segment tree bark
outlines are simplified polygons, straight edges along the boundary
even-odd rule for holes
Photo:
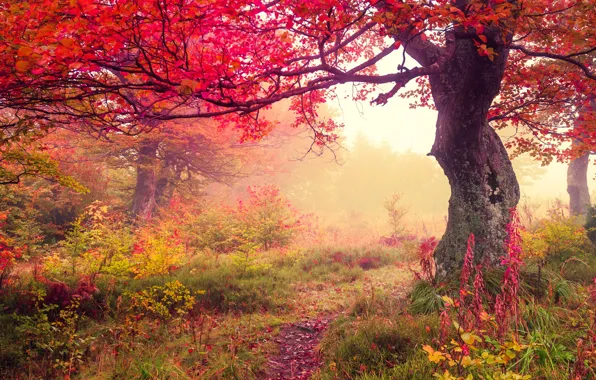
[[[474,251],[476,263],[491,266],[498,265],[501,256],[505,253],[506,227],[510,220],[510,209],[518,204],[520,193],[519,186],[507,153],[497,134],[487,123],[487,114],[492,101],[499,91],[508,52],[496,44],[494,48],[497,54],[492,61],[487,57],[480,56],[471,38],[455,39],[455,53],[447,60],[444,71],[429,78],[435,104],[439,113],[435,140],[430,154],[436,158],[448,178],[451,190],[446,231],[435,251],[436,272],[437,278],[441,279],[461,269],[469,235],[473,232],[476,242]]]
[[[178,175],[173,168],[173,164],[166,160],[163,164],[159,173],[158,178],[156,183],[156,187],[155,196],[156,204],[159,208],[168,206],[173,196],[176,185],[175,179]]]
[[[570,162],[567,173],[567,192],[569,193],[570,201],[569,206],[571,215],[586,215],[590,202],[590,197],[587,176],[587,172],[589,164],[589,153],[586,153]]]
[[[138,155],[136,164],[137,168],[137,175],[135,191],[133,197],[131,212],[136,218],[144,220],[150,219],[154,211],[156,204],[156,197],[157,177],[156,173],[157,169],[157,156],[158,142],[149,140],[141,142],[138,151]]]
[[[586,215],[591,202],[589,191],[587,171],[588,171],[590,152],[584,152],[582,155],[572,160],[569,165],[567,173],[567,189],[570,199],[569,206],[571,215]],[[580,110],[579,116],[577,121],[576,128],[580,136],[585,135],[589,135],[586,132],[593,129],[592,125],[596,122],[596,97],[593,97],[588,104]],[[582,145],[582,141],[574,139],[572,143],[576,148]]]

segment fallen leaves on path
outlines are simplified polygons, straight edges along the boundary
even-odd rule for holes
[[[325,318],[317,318],[289,324],[284,327],[275,341],[279,346],[279,353],[269,358],[269,367],[267,371],[267,380],[306,380],[321,366],[321,359],[317,351],[317,346],[324,332],[327,328],[332,318],[327,317]]]

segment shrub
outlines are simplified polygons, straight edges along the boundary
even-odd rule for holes
[[[586,221],[584,225],[584,227],[587,231],[587,235],[591,242],[596,245],[596,207],[593,205],[588,208],[586,217]]]
[[[0,377],[8,379],[12,375],[20,368],[24,368],[27,361],[27,354],[23,345],[22,336],[16,330],[19,325],[19,323],[15,315],[4,315],[0,314],[0,370]]]
[[[596,257],[594,253],[594,248],[587,237],[584,228],[578,225],[576,218],[566,218],[557,214],[548,219],[540,221],[536,230],[532,232],[522,232],[524,255],[529,261],[537,261],[539,265],[559,273],[566,279],[586,283],[596,276]]]
[[[558,213],[551,213],[551,216],[547,219],[540,221],[537,228],[533,231],[523,231],[522,234],[524,258],[536,258],[545,260],[547,262],[555,262],[560,264],[572,256],[583,256],[592,250],[586,235],[586,231],[582,226],[577,223],[577,219],[572,217],[566,217]]]
[[[145,317],[159,319],[165,322],[177,318],[181,318],[185,316],[194,308],[196,301],[190,290],[178,281],[166,282],[163,286],[153,286],[138,292],[128,294],[130,301],[130,311],[139,319]]]
[[[167,275],[183,263],[184,255],[184,249],[181,243],[173,236],[158,235],[155,231],[147,231],[141,234],[140,242],[136,242],[133,259],[134,265],[133,270],[138,278],[160,275],[161,276]]]
[[[377,268],[381,266],[381,258],[379,257],[361,257],[358,261],[358,266],[365,270],[373,269]]]
[[[65,235],[65,240],[60,243],[59,248],[45,257],[43,263],[45,271],[55,276],[73,275],[77,274],[95,276],[99,274],[108,274],[119,277],[126,277],[130,275],[134,264],[131,260],[131,253],[134,241],[133,231],[127,224],[127,220],[119,213],[110,213],[108,208],[97,201],[86,208],[85,212],[76,219],[71,228]]]
[[[41,369],[48,374],[62,374],[68,377],[75,372],[82,362],[93,337],[82,334],[79,330],[82,315],[79,308],[81,298],[73,297],[68,305],[59,311],[56,318],[50,319],[51,312],[59,307],[54,304],[43,304],[44,295],[41,291],[36,298],[36,311],[31,315],[22,315],[16,316],[18,323],[16,330],[19,334],[24,348],[30,360],[35,361],[41,359],[43,361],[48,360],[50,364],[49,368]]]
[[[239,226],[232,209],[218,205],[207,204],[201,209],[188,209],[180,207],[172,212],[172,216],[175,223],[179,226],[180,230],[183,235],[187,249],[191,247],[201,250],[210,250],[217,253],[227,253],[233,251],[238,245],[236,236]]]
[[[236,212],[236,216],[240,223],[240,234],[244,239],[257,243],[266,250],[276,247],[282,247],[287,246],[295,234],[301,227],[301,222],[300,217],[297,212],[291,205],[288,200],[283,197],[277,187],[273,186],[263,186],[261,187],[247,187],[248,197],[246,201],[239,201]]]
[[[384,207],[387,212],[389,223],[391,230],[391,236],[396,238],[404,234],[405,228],[403,225],[403,217],[407,214],[408,210],[398,205],[401,198],[401,194],[394,194],[384,202]]]
[[[21,254],[21,250],[12,246],[12,241],[2,234],[2,231],[0,231],[0,289],[1,291],[8,278],[11,272],[16,259],[20,258]]]
[[[414,314],[423,314],[427,315],[439,312],[439,311],[443,306],[443,302],[441,298],[441,294],[445,294],[445,288],[441,286],[435,286],[426,281],[420,280],[414,284],[412,292],[410,294],[410,302],[409,311]]]

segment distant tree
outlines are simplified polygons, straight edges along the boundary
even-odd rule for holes
[[[579,136],[573,140],[573,151],[568,168],[567,175],[567,191],[569,195],[569,208],[572,215],[586,215],[591,204],[590,195],[588,184],[588,170],[590,155],[593,149],[590,142],[584,141],[589,135],[589,131],[596,129],[596,97],[593,97],[591,101],[587,106],[580,109],[576,123],[575,129],[579,132]]]

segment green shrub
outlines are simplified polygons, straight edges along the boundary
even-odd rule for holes
[[[425,314],[427,315],[437,313],[443,305],[441,298],[445,291],[444,287],[438,287],[433,285],[426,281],[421,280],[416,282],[410,295],[410,302],[409,311],[414,314]]]
[[[16,370],[24,367],[27,361],[27,356],[23,345],[22,336],[16,329],[19,325],[17,318],[13,315],[0,315],[0,378],[10,378],[9,375],[14,374]]]
[[[596,207],[592,204],[588,209],[586,217],[586,221],[584,225],[584,227],[587,231],[587,235],[591,242],[596,245]]]

